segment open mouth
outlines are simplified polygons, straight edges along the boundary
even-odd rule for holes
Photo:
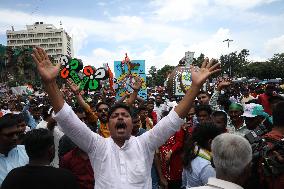
[[[123,122],[118,122],[117,121],[116,128],[118,132],[118,133],[123,132],[126,130],[126,124]]]

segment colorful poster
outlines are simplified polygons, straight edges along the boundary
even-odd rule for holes
[[[83,67],[83,64],[81,60],[75,58],[71,59],[71,58],[65,55],[63,55],[60,60],[62,64],[60,74],[61,78],[66,79],[71,78],[75,84],[79,86],[80,90],[91,91],[93,91],[100,90],[102,86],[101,85],[101,81],[107,80],[108,76],[108,71],[104,68],[100,68],[96,69],[92,66],[87,66]]]
[[[119,99],[125,95],[126,93],[130,93],[134,90],[131,87],[135,81],[135,77],[139,77],[142,81],[142,86],[138,94],[141,97],[146,100],[147,98],[146,80],[145,67],[145,60],[131,60],[130,62],[129,58],[128,61],[114,61],[114,67],[115,77],[114,88],[116,91],[116,98]],[[125,57],[128,58],[127,56]]]
[[[183,96],[185,95],[182,89],[182,84],[183,86],[185,91],[189,90],[190,87],[192,83],[191,78],[191,74],[190,70],[181,70],[183,71],[179,73],[175,78],[176,85],[175,86],[175,96]]]

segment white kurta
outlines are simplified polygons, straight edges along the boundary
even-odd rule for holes
[[[174,110],[169,115],[164,118],[152,129],[138,137],[131,137],[121,148],[115,144],[112,138],[104,138],[93,132],[78,118],[69,105],[65,103],[63,108],[53,117],[62,128],[64,132],[79,148],[88,153],[95,175],[95,189],[111,189],[115,188],[122,189],[122,188],[133,189],[137,188],[144,189],[149,189],[152,187],[151,178],[151,169],[155,150],[177,131],[184,122],[177,114]]]

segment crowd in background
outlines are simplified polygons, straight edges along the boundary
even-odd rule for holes
[[[219,77],[210,85],[204,85],[197,95],[180,129],[155,150],[151,170],[152,189],[163,188],[174,189],[198,187],[211,188],[272,188],[277,189],[284,188],[284,143],[280,143],[284,141],[284,103],[283,90],[280,83],[270,83],[262,84],[245,81],[233,81],[227,77]],[[113,169],[102,162],[102,167],[97,167],[90,159],[90,153],[74,142],[57,121],[54,117],[56,113],[44,88],[35,87],[33,93],[16,95],[5,84],[1,84],[0,119],[0,184],[1,188],[20,188],[23,181],[33,184],[43,182],[52,175],[55,179],[50,179],[49,184],[55,188],[72,188],[89,189],[94,188],[96,179],[110,176],[102,174],[100,169]],[[141,136],[153,129],[165,117],[169,116],[183,97],[170,96],[165,87],[148,88],[148,99],[142,99],[133,94],[140,89],[139,83],[133,86],[133,93],[127,94],[120,99],[116,99],[112,89],[103,89],[95,93],[83,92],[69,79],[60,89],[66,103],[70,105],[77,116],[90,130],[104,138],[111,137],[109,122],[112,112],[111,107],[117,103],[125,103],[130,109],[133,128],[131,134],[136,137]],[[139,165],[141,159],[137,158],[137,169],[141,171],[144,167]],[[133,184],[133,188],[143,188],[142,186]],[[103,156],[93,161],[104,161]],[[51,166],[35,166],[38,164],[43,164]],[[142,174],[132,179],[137,180]],[[85,141],[84,137],[79,140]],[[120,157],[120,153],[116,153]]]

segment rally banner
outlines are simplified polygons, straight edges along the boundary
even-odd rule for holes
[[[142,86],[138,94],[141,97],[146,100],[147,98],[146,80],[145,67],[145,60],[132,60],[130,61],[126,54],[125,60],[121,61],[114,61],[114,67],[115,77],[114,88],[116,92],[116,99],[120,99],[122,97],[127,93],[131,93],[133,90],[131,87],[135,81],[135,78],[138,77],[142,80]]]

